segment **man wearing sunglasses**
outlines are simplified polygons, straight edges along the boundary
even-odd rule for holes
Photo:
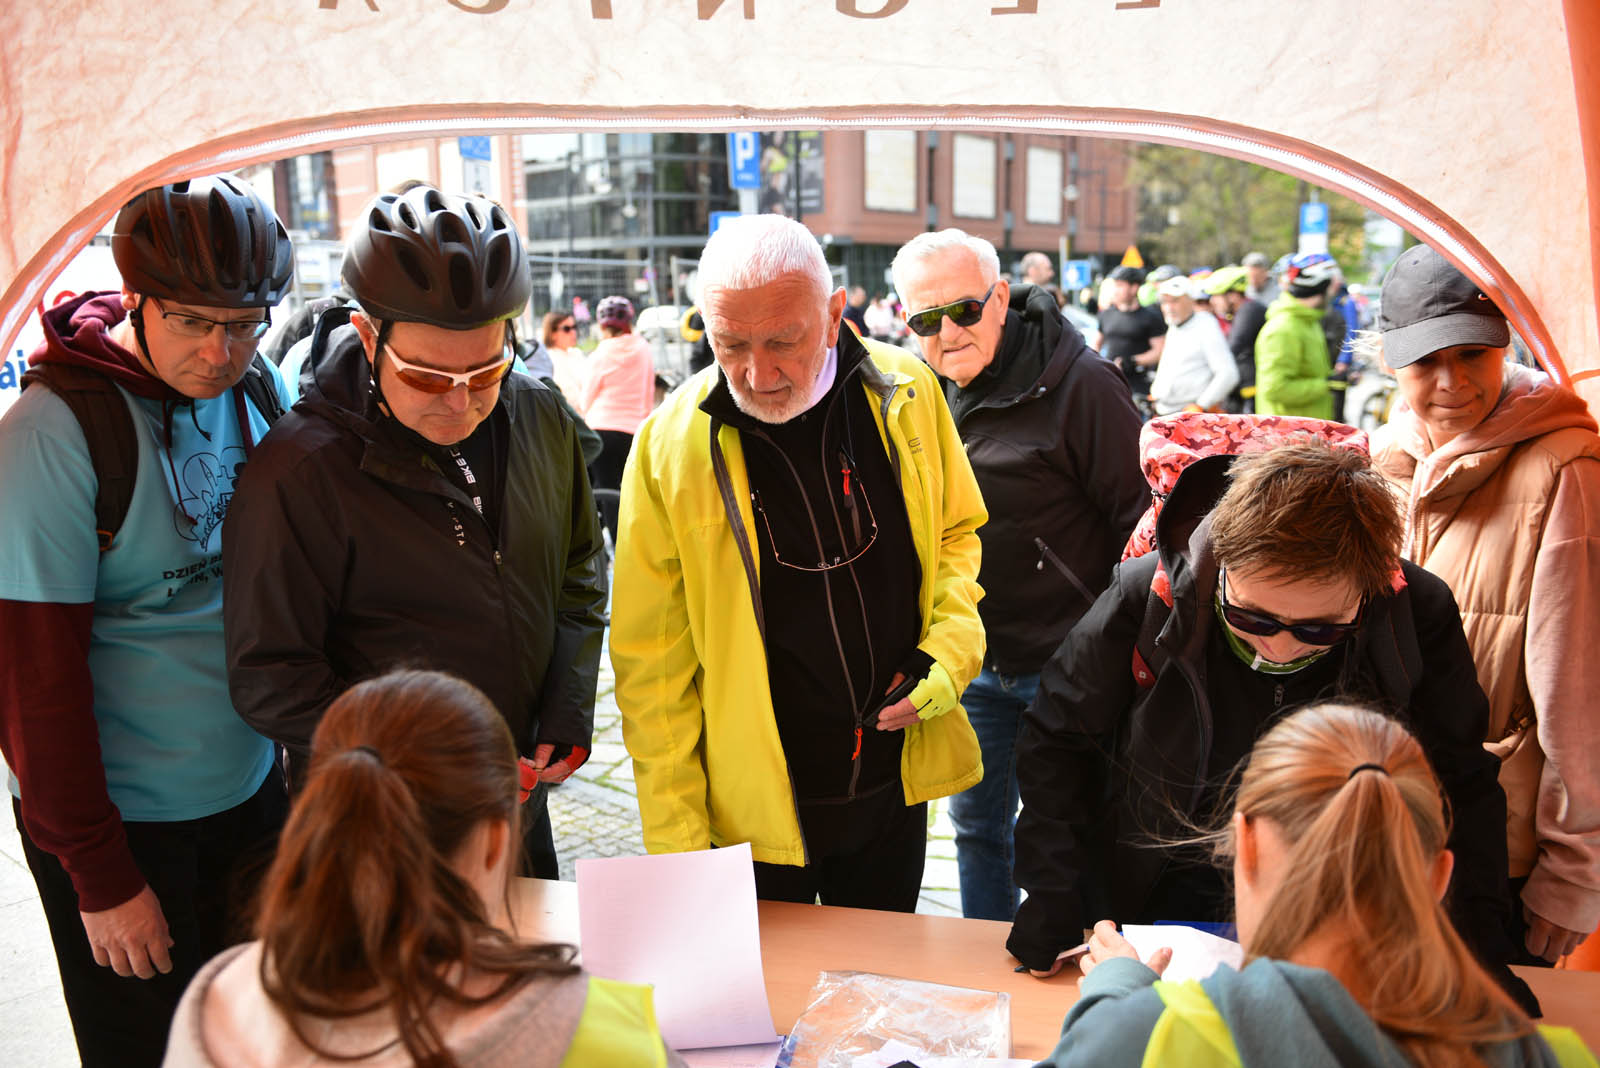
[[[976,609],[982,501],[935,378],[915,357],[840,328],[846,292],[833,287],[821,246],[802,224],[760,214],[726,222],[709,241],[699,262],[700,302],[717,363],[683,385],[641,426],[624,475],[610,649],[648,850],[663,853],[749,842],[759,897],[909,912],[917,905],[926,850],[926,801],[969,787],[981,777],[978,744],[957,699],[981,661],[983,636]]]
[[[974,918],[1010,920],[1019,901],[1012,877],[1013,830],[1018,804],[1014,751],[1020,717],[1033,697],[1042,664],[1106,585],[1123,545],[1150,501],[1136,458],[1140,422],[1118,370],[1087,347],[1078,330],[1062,318],[1051,295],[1039,285],[1007,286],[991,243],[957,229],[921,234],[901,248],[891,269],[924,358],[945,380],[946,397],[984,497],[990,519],[982,529],[981,613],[988,641],[983,668],[962,697],[982,748],[985,779],[950,802],[964,915]]]
[[[555,392],[527,375],[509,374],[517,342],[510,322],[528,302],[531,282],[520,236],[506,211],[489,201],[421,186],[374,200],[352,233],[341,274],[360,309],[345,326],[319,321],[307,353],[300,400],[266,440],[241,485],[223,538],[234,563],[226,575],[226,630],[232,694],[239,713],[259,731],[287,745],[291,786],[302,783],[309,740],[327,704],[353,682],[400,665],[422,666],[455,674],[481,689],[507,719],[520,752],[542,783],[560,782],[583,762],[589,748],[603,617],[602,541],[575,425]],[[523,812],[532,873],[553,878],[559,873],[542,788]]]
[[[255,355],[268,315],[292,282],[293,250],[283,225],[246,182],[224,174],[141,192],[117,214],[111,242],[123,290],[83,294],[43,313],[44,335],[21,397],[0,424],[0,635],[0,747],[13,774],[14,811],[48,923],[83,1065],[160,1064],[172,1014],[190,977],[226,944],[250,889],[247,854],[268,850],[286,809],[282,781],[273,771],[273,746],[238,720],[228,696],[223,642],[221,525],[240,469],[287,400],[274,368]]]
[[[1208,856],[1160,845],[1185,839],[1223,809],[1231,776],[1258,736],[1288,710],[1314,700],[1345,698],[1376,703],[1403,720],[1420,741],[1448,796],[1455,862],[1450,911],[1460,934],[1514,995],[1532,997],[1504,966],[1512,957],[1502,794],[1496,760],[1480,745],[1488,713],[1453,597],[1444,582],[1399,557],[1403,525],[1396,500],[1364,451],[1303,437],[1263,452],[1199,459],[1182,472],[1158,519],[1157,551],[1121,564],[1110,587],[1068,635],[1043,671],[1037,697],[1024,718],[1018,764],[1023,806],[1016,830],[1018,883],[1027,891],[1006,944],[1019,960],[1042,975],[1058,969],[1057,954],[1083,941],[1083,929],[1101,915],[1125,922],[1226,921],[1231,907],[1225,881]]]

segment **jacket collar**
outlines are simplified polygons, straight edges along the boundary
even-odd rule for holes
[[[895,378],[877,366],[863,342],[847,327],[841,326],[837,347],[837,366],[833,384],[828,391],[812,408],[819,408],[829,403],[853,376],[858,377],[867,389],[882,399],[888,397],[896,384]],[[766,424],[740,410],[735,402],[721,367],[714,364],[715,381],[698,407],[717,421],[739,430],[761,431]]]
[[[1431,452],[1420,418],[1405,405],[1396,412],[1388,432],[1393,443],[1410,459],[1410,470],[1399,470],[1392,449],[1383,466],[1387,472],[1413,478],[1413,494],[1417,500],[1454,498],[1466,495],[1488,481],[1522,443],[1560,430],[1575,429],[1596,433],[1597,424],[1584,401],[1571,390],[1558,385],[1544,373],[1519,365],[1507,365],[1500,399],[1480,424]]]
[[[1064,378],[1071,366],[1088,347],[1082,335],[1062,317],[1053,297],[1044,288],[1024,283],[1012,287],[1004,329],[993,362],[963,390],[947,380],[947,398],[962,414],[980,407],[1008,407],[1048,393]]]

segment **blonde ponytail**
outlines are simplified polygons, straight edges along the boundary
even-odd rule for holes
[[[1249,956],[1287,959],[1313,934],[1331,923],[1350,935],[1352,992],[1372,1017],[1420,1066],[1482,1064],[1476,1048],[1529,1033],[1533,1025],[1483,970],[1460,939],[1434,893],[1433,866],[1446,844],[1449,827],[1439,786],[1417,742],[1397,722],[1375,711],[1341,704],[1321,704],[1280,721],[1257,742],[1241,780],[1234,809],[1248,818],[1272,821],[1290,847],[1284,870],[1294,873],[1273,892],[1246,949]]]

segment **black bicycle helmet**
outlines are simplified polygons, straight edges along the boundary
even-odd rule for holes
[[[418,322],[453,330],[471,329],[519,315],[531,296],[531,274],[519,232],[503,208],[484,198],[453,195],[423,184],[402,194],[382,194],[374,200],[351,238],[342,268],[342,278],[365,311],[379,320]]]
[[[280,302],[290,285],[294,264],[292,243],[284,226],[249,184],[231,175],[219,175],[154,188],[136,196],[119,212],[113,227],[112,252],[124,284],[135,293],[199,306],[228,308],[270,307]]]

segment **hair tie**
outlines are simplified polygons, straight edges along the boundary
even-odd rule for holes
[[[1366,770],[1371,770],[1379,772],[1387,776],[1388,772],[1386,768],[1380,764],[1374,763],[1364,763],[1355,767],[1350,773],[1347,780],[1352,779],[1359,773]]]
[[[362,744],[351,747],[350,752],[356,752],[363,753],[371,757],[379,766],[384,766],[385,763],[380,753],[374,748],[368,745]]]

